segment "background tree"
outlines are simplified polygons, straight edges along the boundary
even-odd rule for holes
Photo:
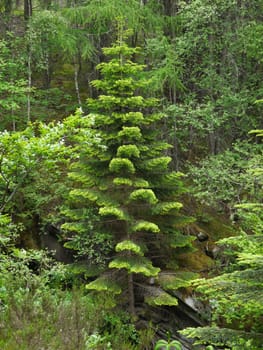
[[[261,185],[260,174],[253,172],[262,164],[262,145],[254,142],[252,137],[249,142],[238,142],[232,146],[232,150],[227,150],[215,156],[211,156],[203,160],[196,166],[189,166],[189,176],[193,179],[192,190],[193,195],[201,202],[224,212],[232,219],[234,218],[235,208],[236,204],[251,200],[256,201],[261,199],[261,193],[260,189]]]
[[[1,39],[0,44],[0,71],[1,69],[0,78],[0,111],[1,121],[0,126],[1,130],[7,129],[10,130],[16,130],[17,127],[22,128],[26,125],[26,119],[21,112],[19,112],[20,109],[25,110],[26,102],[27,84],[25,78],[25,72],[23,69],[16,56],[15,44],[11,49],[7,41]]]
[[[226,269],[224,273],[216,277],[197,282],[198,290],[210,300],[212,311],[212,321],[209,327],[183,330],[182,334],[198,339],[197,343],[205,344],[209,343],[218,346],[223,346],[232,349],[249,349],[258,350],[262,348],[263,331],[262,322],[262,315],[263,311],[262,306],[263,285],[262,281],[263,253],[263,239],[262,235],[263,229],[262,200],[263,170],[261,165],[254,168],[250,168],[246,171],[248,176],[256,176],[259,182],[259,202],[255,198],[253,203],[245,203],[237,205],[238,212],[242,219],[244,227],[247,232],[241,229],[241,235],[224,239],[218,242],[225,247],[227,253],[231,257],[232,261]],[[259,129],[256,133],[260,133]]]

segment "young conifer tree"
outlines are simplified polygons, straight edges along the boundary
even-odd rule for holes
[[[114,250],[106,270],[94,281],[88,284],[86,288],[117,293],[127,291],[130,311],[134,315],[134,283],[138,277],[157,277],[174,257],[171,252],[173,248],[191,246],[192,237],[183,235],[178,229],[186,219],[178,212],[183,205],[176,200],[184,190],[181,178],[182,174],[169,170],[170,159],[166,152],[171,146],[161,139],[160,131],[161,121],[165,116],[158,111],[159,101],[155,98],[142,97],[139,93],[149,87],[150,82],[143,78],[141,73],[145,67],[132,61],[133,57],[138,54],[140,48],[131,48],[125,43],[122,32],[116,43],[109,48],[103,48],[103,54],[111,58],[97,66],[102,78],[91,83],[99,92],[98,98],[88,99],[89,115],[93,129],[100,137],[104,147],[83,147],[83,152],[72,176],[77,179],[79,187],[71,191],[70,196],[75,203],[81,203],[96,210],[100,218],[95,229],[105,234],[110,234],[114,242]],[[155,292],[151,292],[146,301],[159,305],[177,305],[177,300],[158,287]],[[68,210],[67,215],[77,221],[79,217],[74,210]],[[75,225],[70,223],[63,227],[70,229]]]

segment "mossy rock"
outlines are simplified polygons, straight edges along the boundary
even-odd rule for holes
[[[190,271],[200,272],[204,272],[209,270],[214,267],[215,263],[213,260],[204,253],[200,251],[194,251],[196,252],[186,253],[180,254],[177,258],[180,267],[185,268]]]

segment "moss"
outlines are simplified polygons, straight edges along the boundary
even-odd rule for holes
[[[198,226],[203,230],[208,233],[212,240],[216,241],[222,238],[233,236],[237,235],[238,231],[238,229],[234,227],[228,219],[223,216],[215,215],[209,215],[209,220],[206,222],[197,222]]]
[[[208,207],[197,202],[192,198],[185,196],[183,201],[184,207],[185,212],[189,215],[193,216],[196,220],[189,228],[189,234],[195,235],[199,232],[203,232],[207,233],[211,241],[215,242],[222,238],[238,235],[239,231],[238,226],[234,226],[231,221],[227,215],[223,213],[219,213],[215,208]]]
[[[202,252],[200,251],[196,251],[196,252],[181,254],[177,257],[177,260],[181,268],[187,268],[187,270],[198,272],[204,272],[209,270],[215,266],[213,259],[212,259]]]

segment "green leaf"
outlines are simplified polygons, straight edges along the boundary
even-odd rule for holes
[[[161,339],[159,340],[158,340],[154,348],[154,350],[182,350],[182,346],[179,341],[174,340],[170,342],[166,341],[162,339]]]

